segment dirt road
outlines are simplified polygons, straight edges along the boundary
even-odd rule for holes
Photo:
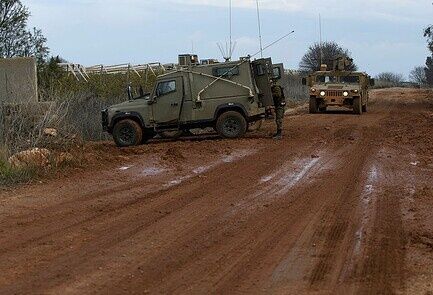
[[[103,167],[74,172],[64,178],[0,192],[0,294],[51,294],[136,293],[249,294],[254,293],[281,294],[432,294],[433,288],[433,94],[426,91],[394,89],[375,92],[368,114],[356,116],[346,112],[310,115],[303,110],[286,117],[284,141],[274,142],[269,137],[273,127],[269,122],[262,131],[250,134],[243,140],[224,141],[212,136],[207,136],[175,142],[154,142],[142,147],[120,151],[111,145],[99,147],[101,151],[111,154],[114,160]]]

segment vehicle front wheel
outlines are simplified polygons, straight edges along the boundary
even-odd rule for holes
[[[353,99],[353,110],[354,114],[362,115],[362,109],[361,98],[359,97],[357,97]]]
[[[115,142],[118,147],[123,147],[136,146],[142,143],[143,139],[143,131],[141,127],[138,123],[133,120],[129,119],[125,119],[120,121],[114,126],[113,133],[113,138]]]
[[[368,111],[368,109],[367,104],[366,104],[362,106],[362,111],[365,113],[369,112]]]
[[[239,112],[233,111],[229,111],[220,115],[217,121],[216,126],[216,130],[221,137],[228,138],[235,138],[242,137],[246,133],[247,129],[247,122],[245,118]]]
[[[314,114],[317,113],[318,109],[317,99],[313,97],[311,98],[310,99],[309,106],[309,110],[310,114]]]

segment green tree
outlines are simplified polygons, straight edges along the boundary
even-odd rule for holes
[[[302,58],[300,64],[300,70],[306,72],[312,72],[319,71],[321,67],[321,64],[326,64],[329,70],[332,67],[335,60],[340,57],[345,57],[351,60],[351,54],[349,50],[345,49],[335,42],[332,41],[328,42],[321,43],[316,43],[309,47],[308,51]],[[357,66],[353,63],[347,70],[355,71],[357,70]]]
[[[0,58],[25,57],[32,56],[36,58],[39,64],[44,62],[48,56],[49,50],[46,45],[47,39],[43,36],[42,31],[36,28],[28,29],[27,22],[30,15],[28,8],[23,5],[20,0],[0,0]]]

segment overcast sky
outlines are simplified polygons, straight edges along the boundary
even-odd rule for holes
[[[222,58],[216,43],[229,40],[228,0],[45,0],[22,0],[30,9],[32,14],[30,24],[43,30],[53,55],[59,55],[71,62],[80,63],[88,66],[96,64],[143,63],[158,61],[165,63],[176,62],[178,53],[190,53],[194,43],[194,52],[201,58]],[[424,64],[427,55],[426,40],[422,35],[424,27],[433,22],[433,6],[430,0],[327,0],[259,0],[261,10],[263,43],[268,44],[294,29],[295,34],[266,51],[264,55],[272,57],[274,62],[284,62],[287,68],[297,69],[301,58],[311,44],[319,40],[318,15],[322,14],[323,40],[335,41],[350,50],[360,69],[374,75],[383,71],[399,72],[407,76],[410,70],[415,66]],[[256,0],[233,0],[233,39],[237,41],[235,57],[255,53],[259,50],[256,8]]]

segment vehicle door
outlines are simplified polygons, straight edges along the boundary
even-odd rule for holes
[[[171,125],[175,125],[179,122],[180,114],[182,107],[184,96],[184,92],[183,79],[180,75],[180,77],[174,77],[163,80],[158,81],[155,90],[153,103],[152,107],[153,111],[153,118],[157,126]]]
[[[271,80],[273,77],[274,73],[271,59],[270,58],[266,59],[259,59],[252,62],[256,84],[259,90],[259,99],[263,106],[266,107],[273,106],[274,104],[272,94],[271,84]]]

